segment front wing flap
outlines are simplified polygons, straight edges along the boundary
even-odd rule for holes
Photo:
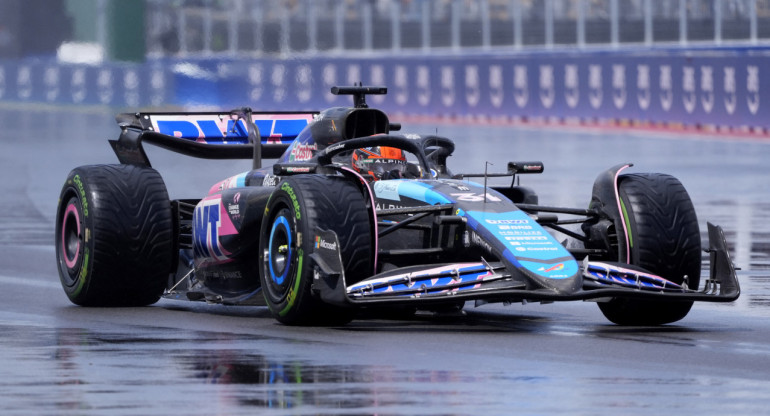
[[[710,264],[710,276],[700,290],[693,290],[655,275],[608,263],[584,261],[581,272],[583,279],[583,287],[571,293],[559,293],[546,289],[528,289],[529,285],[516,270],[508,270],[503,263],[488,263],[482,259],[477,263],[466,263],[414,266],[393,270],[373,276],[351,285],[346,285],[340,257],[328,258],[316,262],[314,289],[324,301],[335,304],[350,306],[401,304],[428,304],[464,300],[480,300],[510,302],[519,301],[540,302],[584,300],[599,300],[622,297],[654,300],[728,302],[733,301],[741,295],[735,267],[730,259],[722,228],[708,223]]]

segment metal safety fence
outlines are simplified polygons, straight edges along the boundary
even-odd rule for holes
[[[637,46],[681,46],[735,44],[757,44],[770,41],[770,0],[179,0],[175,1],[147,0],[147,55],[184,57],[217,54],[234,55],[342,53],[347,52],[433,52],[503,49],[508,50],[569,47],[586,48],[599,47],[622,48]]]

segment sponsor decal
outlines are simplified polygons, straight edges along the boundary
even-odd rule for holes
[[[78,173],[73,177],[73,181],[77,187],[80,194],[83,211],[85,217],[88,217],[88,201],[86,197],[86,193],[81,179]]]
[[[340,149],[344,149],[345,147],[345,143],[339,143],[334,145],[333,145],[326,148],[327,153],[333,152]]]
[[[5,68],[1,66],[0,67],[0,100],[4,97],[6,89],[6,77]]]
[[[289,161],[305,161],[311,159],[313,155],[317,149],[317,146],[314,142],[313,144],[295,143],[290,153]]]
[[[683,94],[682,98],[684,107],[688,114],[692,114],[697,104],[696,99],[696,91],[695,68],[691,66],[686,66],[682,68],[683,73],[682,86]]]
[[[405,65],[396,65],[394,69],[394,99],[396,104],[402,106],[408,103],[409,82],[408,67]]]
[[[472,108],[476,107],[480,100],[481,96],[479,76],[479,69],[478,65],[466,65],[465,70],[466,103]]]
[[[552,65],[542,65],[539,67],[540,95],[540,99],[542,104],[545,109],[549,109],[554,105],[555,97],[555,82],[554,69]]]
[[[592,108],[597,109],[601,107],[603,99],[603,86],[602,69],[601,65],[595,64],[589,66],[589,102]]]
[[[505,94],[503,68],[501,65],[491,65],[489,69],[489,86],[490,90],[489,94],[491,103],[494,108],[501,108],[503,104]]]
[[[483,239],[480,235],[473,231],[471,232],[470,233],[470,241],[472,244],[480,247],[487,252],[491,252],[492,251],[491,247],[488,242]]]
[[[451,66],[442,66],[441,69],[440,81],[441,89],[441,101],[444,107],[452,107],[455,103],[455,81],[454,68]]]
[[[538,271],[540,271],[548,273],[556,271],[560,271],[564,269],[564,263],[559,263],[559,264],[546,268],[545,266],[538,269]]]
[[[645,110],[649,108],[651,101],[651,94],[650,69],[649,65],[637,65],[637,101],[640,109]]]
[[[105,69],[100,70],[97,75],[97,81],[96,79],[99,101],[103,104],[107,104],[111,102],[113,98],[114,94],[113,86],[114,84],[113,74],[111,69]]]
[[[299,290],[299,285],[301,281],[301,275],[303,268],[303,261],[304,253],[302,248],[298,248],[297,267],[297,274],[294,280],[294,285],[290,289],[287,295],[286,305],[279,313],[280,317],[286,315],[291,309],[295,303],[297,294]]]
[[[313,79],[312,72],[312,66],[305,64],[299,66],[296,70],[296,92],[297,98],[300,103],[306,103],[311,100],[314,89],[312,86]]]
[[[300,206],[296,195],[292,187],[288,183],[284,182],[281,187],[281,191],[282,190],[287,193],[292,202],[294,213],[295,211],[295,216],[297,220],[300,220],[301,218]]]
[[[569,108],[576,108],[579,102],[579,77],[578,66],[574,64],[569,64],[564,67],[565,100]]]
[[[506,240],[511,241],[547,241],[548,237],[540,235],[541,236],[521,236],[509,237],[505,237]]]
[[[139,88],[140,83],[139,74],[134,70],[128,69],[123,75],[124,101],[128,106],[133,107],[139,106],[140,99]]]
[[[270,79],[273,91],[273,101],[276,103],[280,103],[284,102],[287,95],[286,79],[287,77],[286,65],[282,64],[274,64],[271,72]]]
[[[425,65],[419,65],[417,68],[416,91],[417,91],[417,100],[420,105],[424,107],[430,105],[431,98],[430,77],[430,68]]]
[[[153,130],[166,135],[184,139],[209,143],[245,143],[248,137],[248,129],[243,120],[234,119],[228,114],[203,115],[199,114],[181,115],[164,115],[151,115],[151,122]],[[261,114],[255,114],[253,120],[257,127],[261,138],[267,138],[269,142],[279,142],[283,139],[290,140],[297,136],[312,119],[312,114],[283,114],[279,115]]]
[[[85,280],[83,280],[87,277],[88,269],[88,264],[90,256],[90,251],[88,247],[85,247],[84,251],[83,262],[80,274],[79,275],[81,282],[79,286],[78,291],[78,293],[84,284]]]
[[[393,204],[388,204],[377,202],[374,209],[378,210],[389,209],[393,209],[406,208],[406,206]]]
[[[400,201],[400,196],[398,192],[398,188],[400,183],[399,181],[377,181],[374,185],[374,191],[377,198],[390,199],[388,200]]]
[[[196,257],[210,257],[218,260],[222,260],[226,259],[225,253],[219,245],[218,232],[221,225],[220,214],[220,198],[208,200],[204,200],[195,208],[193,230],[193,249]]]
[[[757,114],[760,104],[760,84],[759,67],[754,65],[749,65],[747,68],[747,81],[746,87],[747,93],[747,103],[750,113],[753,115]]]
[[[204,272],[204,276],[208,279],[218,279],[222,280],[241,279],[242,275],[240,271],[227,271],[215,270],[213,271],[208,271]]]
[[[46,92],[45,93],[47,101],[52,102],[56,100],[59,96],[60,90],[60,71],[58,67],[49,67],[45,69],[43,82],[45,87]]]
[[[715,98],[714,94],[713,67],[709,66],[701,66],[701,103],[704,110],[707,114],[711,113],[714,106]]]
[[[371,85],[383,85],[387,84],[384,65],[380,64],[372,64],[370,68],[370,79],[372,83]],[[386,95],[374,95],[366,98],[367,100],[377,105],[382,104],[385,100]]]
[[[616,108],[622,110],[625,106],[627,97],[626,84],[626,74],[625,76],[626,69],[625,65],[613,65],[612,68],[613,102]]]
[[[151,89],[150,98],[150,103],[155,107],[159,106],[164,102],[165,86],[166,83],[164,73],[161,69],[155,69],[151,71],[150,78],[150,85]]]
[[[222,181],[216,184],[209,190],[209,194],[212,194],[220,192],[224,190],[239,187],[245,187],[245,182],[246,172],[229,178]]]
[[[724,74],[723,82],[724,96],[724,103],[727,113],[731,115],[735,112],[737,105],[737,91],[736,72],[734,67],[728,67],[723,68]]]
[[[528,224],[530,220],[524,219],[502,219],[498,220],[492,219],[485,219],[485,222],[489,224],[495,225],[504,224]]]
[[[319,236],[316,236],[315,243],[315,249],[323,248],[329,250],[336,250],[337,248],[337,243],[335,242],[329,242],[325,240]]]
[[[673,90],[673,84],[672,67],[669,65],[661,65],[659,68],[659,79],[660,99],[661,107],[667,113],[672,107],[674,99]]]
[[[272,175],[269,174],[264,177],[262,184],[262,186],[266,186],[273,187],[277,186],[280,180],[280,176]]]
[[[231,217],[236,218],[240,217],[240,208],[238,204],[228,204],[228,212]]]
[[[514,100],[518,107],[522,108],[526,107],[529,98],[528,85],[528,80],[527,67],[523,65],[514,65],[514,78],[513,82],[514,86]]]
[[[75,68],[72,73],[71,80],[71,95],[73,103],[78,104],[84,101],[87,95],[86,84],[87,80],[85,68]]]
[[[465,192],[461,193],[451,193],[450,195],[456,198],[457,201],[470,202],[482,202],[486,200],[488,202],[501,202],[502,199],[494,195],[487,193],[482,193]]]
[[[501,230],[532,230],[534,226],[528,225],[500,225],[498,228]],[[511,232],[511,233],[507,235],[514,235],[517,233]],[[502,231],[501,234],[503,234]]]
[[[17,95],[19,99],[26,100],[31,98],[33,89],[32,69],[28,65],[23,65],[18,68],[17,73]]]
[[[466,192],[471,190],[471,188],[467,186],[466,185],[465,183],[452,180],[439,180],[437,181],[444,185],[449,186],[460,191]]]
[[[264,74],[264,69],[262,64],[251,64],[248,69],[248,75],[249,97],[251,101],[255,101],[259,100],[262,96],[263,92],[263,87],[262,89]]]
[[[322,72],[322,82],[325,91],[329,91],[331,87],[338,84],[337,67],[334,63],[329,63],[324,66]],[[339,96],[328,93],[324,95],[324,97],[327,103],[333,103]]]
[[[347,80],[346,85],[353,85],[357,82],[359,82],[363,79],[362,75],[361,65],[357,64],[349,64],[347,67],[347,74],[346,78]]]

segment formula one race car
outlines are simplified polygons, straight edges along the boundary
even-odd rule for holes
[[[110,142],[121,164],[75,167],[63,185],[56,221],[56,250],[61,282],[72,303],[87,306],[149,305],[161,297],[227,304],[267,305],[278,322],[301,325],[332,325],[348,323],[361,310],[409,311],[459,309],[466,303],[594,300],[609,320],[622,325],[659,325],[683,319],[695,301],[728,302],[738,298],[740,289],[721,228],[708,223],[710,277],[701,285],[701,243],[698,222],[688,194],[677,178],[663,174],[621,174],[630,164],[616,166],[598,175],[588,208],[562,208],[540,205],[535,191],[512,182],[510,186],[486,186],[467,180],[542,173],[541,162],[510,162],[504,174],[452,174],[446,163],[455,146],[445,137],[393,134],[400,129],[381,111],[367,107],[365,95],[386,93],[385,87],[332,87],[332,93],[353,95],[354,107],[330,108],[319,113],[258,113],[246,108],[226,113],[140,113],[119,115],[120,139]],[[252,158],[253,169],[215,184],[202,199],[170,200],[163,179],[151,166],[143,148],[145,142],[191,156],[215,159]],[[262,160],[278,158],[274,165],[262,169]]]

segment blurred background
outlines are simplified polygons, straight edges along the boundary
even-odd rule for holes
[[[348,103],[329,94],[329,86],[359,82],[389,86],[390,95],[376,98],[376,106],[412,119],[443,117],[488,121],[597,124],[733,132],[767,135],[770,120],[762,111],[770,96],[760,79],[769,72],[770,0],[182,0],[4,0],[0,5],[0,101],[138,107],[228,107],[249,105],[256,110],[312,110]]]

